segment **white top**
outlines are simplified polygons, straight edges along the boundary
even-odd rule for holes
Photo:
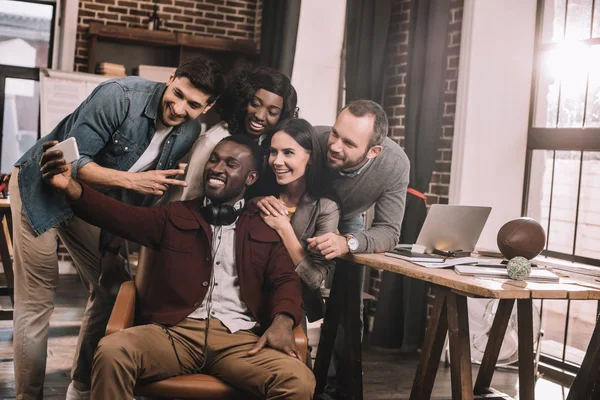
[[[213,270],[209,289],[201,305],[187,317],[196,319],[217,318],[233,333],[242,330],[248,330],[256,326],[256,321],[242,298],[235,257],[235,234],[236,222],[226,226],[217,226],[211,225],[213,236],[212,250],[214,254],[213,261]],[[243,199],[234,205],[235,209],[243,207],[244,203]]]
[[[172,126],[167,127],[161,123],[159,119],[155,119],[156,130],[148,147],[136,162],[129,170],[129,172],[142,172],[153,168],[161,154],[163,145],[173,128]]]

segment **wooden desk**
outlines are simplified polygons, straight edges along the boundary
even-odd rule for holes
[[[483,396],[494,391],[489,387],[515,300],[517,301],[519,341],[519,400],[534,400],[534,362],[532,304],[532,299],[557,299],[600,300],[600,290],[571,283],[547,284],[506,280],[492,280],[460,276],[451,269],[428,269],[404,260],[387,257],[382,254],[359,254],[348,256],[336,263],[336,272],[326,310],[315,366],[315,375],[317,379],[317,393],[321,393],[324,387],[338,322],[342,317],[344,322],[345,347],[344,374],[348,383],[349,399],[362,399],[362,369],[359,306],[360,299],[354,299],[352,295],[359,292],[360,277],[357,273],[360,264],[393,272],[431,283],[436,296],[424,340],[419,364],[413,383],[410,400],[429,399],[431,394],[447,331],[449,335],[451,364],[452,399],[474,399],[474,394]],[[467,297],[491,298],[500,300],[480,369],[474,386],[472,380]]]
[[[14,278],[12,262],[11,218],[10,205],[9,199],[4,198],[0,198],[0,216],[1,220],[0,235],[0,256],[2,259],[2,263],[7,284],[7,287],[0,287],[0,296],[9,296],[13,305],[14,305]],[[0,320],[12,320],[13,316],[13,310],[0,310]]]

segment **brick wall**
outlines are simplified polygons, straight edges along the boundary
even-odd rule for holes
[[[162,22],[161,29],[183,32],[196,35],[243,40],[252,40],[258,45],[260,38],[260,16],[262,8],[262,0],[157,0],[159,16]],[[90,22],[99,22],[109,25],[117,25],[136,28],[147,28],[146,22],[154,7],[154,0],[79,0],[78,27],[74,71],[87,72],[88,68],[88,46],[87,35]],[[61,243],[59,249],[59,260],[64,261],[71,261],[71,257]]]
[[[162,22],[161,29],[188,33],[203,36],[234,39],[251,40],[258,43],[260,39],[260,26],[257,22],[262,6],[262,0],[155,0],[159,7],[158,14]],[[79,0],[78,27],[75,60],[75,70],[87,72],[88,56],[88,42],[86,38],[90,22],[101,22],[108,25],[116,25],[139,28],[147,28],[146,21],[152,12],[154,5],[154,0]]]
[[[452,153],[452,141],[454,129],[460,45],[462,22],[463,0],[443,0],[450,1],[450,17],[447,44],[448,51],[445,76],[446,82],[446,89],[444,95],[443,131],[439,143],[439,148],[436,160],[436,164],[426,196],[429,205],[438,203],[447,204],[450,178],[450,168]],[[385,80],[384,107],[390,121],[390,137],[404,147],[406,100],[406,83],[411,78],[407,75],[408,63],[408,47],[411,0],[395,0],[393,5],[390,30],[388,36],[387,51],[388,57],[385,72]],[[369,290],[376,297],[379,293],[379,287],[381,280],[381,271],[371,269]],[[374,315],[374,309],[369,312]]]

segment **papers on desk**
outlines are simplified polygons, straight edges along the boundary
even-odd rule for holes
[[[460,275],[471,276],[483,278],[493,278],[510,279],[505,266],[464,265],[455,265],[455,272]],[[552,283],[553,282],[559,282],[559,277],[552,272],[548,270],[540,268],[532,268],[530,276],[525,280],[527,281]]]
[[[481,258],[467,257],[462,257],[458,258],[449,258],[444,261],[439,263],[421,262],[415,262],[415,264],[428,268],[444,268],[460,266],[467,264],[472,264],[477,263],[482,261]]]
[[[450,258],[444,258],[439,256],[426,254],[414,254],[410,256],[397,252],[392,251],[390,252],[385,252],[385,256],[402,259],[427,268],[445,268],[452,267],[456,265],[467,264],[472,264],[482,262],[481,258],[468,257]]]
[[[423,262],[428,263],[442,263],[445,259],[441,256],[419,253],[409,250],[397,248],[385,253],[386,256],[397,258],[409,261],[415,263]]]

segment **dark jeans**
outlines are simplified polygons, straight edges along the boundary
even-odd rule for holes
[[[339,322],[333,351],[327,376],[327,380],[323,395],[321,395],[321,399],[342,399],[346,398],[345,388],[348,386],[344,383],[343,369],[342,367],[344,350],[344,331],[343,327],[344,321],[342,316]],[[364,230],[364,220],[362,215],[353,218],[340,221],[338,228],[342,235]],[[364,283],[365,275],[365,267],[361,266],[360,268],[356,268],[356,273],[361,274],[361,283],[360,290],[353,295],[360,296],[361,341],[364,327],[363,315],[362,288]],[[328,286],[331,287],[335,273],[335,267],[332,267],[328,276]]]

